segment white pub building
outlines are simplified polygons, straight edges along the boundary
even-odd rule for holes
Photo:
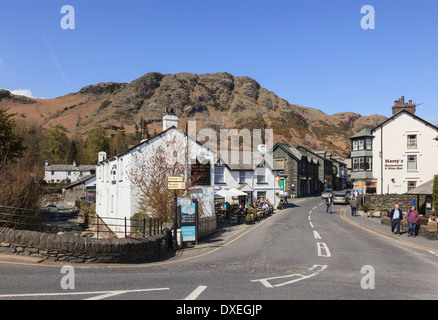
[[[352,180],[366,184],[367,193],[372,192],[379,194],[403,194],[431,180],[438,171],[438,144],[436,140],[438,132],[437,127],[415,115],[416,105],[410,100],[406,104],[403,97],[396,101],[392,109],[394,114],[390,118],[371,130],[363,130],[351,138],[352,144]]]

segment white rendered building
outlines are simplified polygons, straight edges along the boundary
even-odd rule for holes
[[[363,133],[352,137],[352,179],[356,181],[362,181],[367,184],[368,189],[372,188],[378,194],[403,194],[431,180],[438,171],[438,144],[437,140],[438,128],[415,115],[416,105],[410,100],[406,104],[403,97],[393,105],[393,116],[371,130],[367,134]]]
[[[186,134],[177,128],[178,118],[174,116],[168,115],[163,118],[163,132],[147,140],[108,160],[104,152],[99,153],[99,160],[96,169],[96,211],[100,218],[109,225],[114,223],[111,218],[125,219],[130,218],[138,211],[139,197],[139,186],[131,179],[136,170],[140,170],[140,164],[147,164],[159,147],[164,148],[169,156],[167,161],[180,161],[187,164],[187,158],[201,161],[205,160],[212,164],[214,159],[213,153],[192,139],[188,138]],[[214,166],[210,164],[210,178],[209,185],[196,186],[192,187],[191,198],[197,198],[204,218],[214,216]],[[112,230],[120,233],[123,230]]]

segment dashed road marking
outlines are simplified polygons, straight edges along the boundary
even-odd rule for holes
[[[208,286],[198,286],[194,291],[185,298],[185,300],[196,300],[199,296],[207,287]]]

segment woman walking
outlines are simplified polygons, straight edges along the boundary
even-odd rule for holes
[[[408,237],[413,236],[414,238],[416,237],[415,233],[416,229],[416,225],[419,219],[419,215],[417,211],[415,206],[412,206],[411,210],[409,210],[406,214],[406,216],[408,224]]]

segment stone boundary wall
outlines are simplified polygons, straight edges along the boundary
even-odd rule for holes
[[[217,217],[218,216],[214,215],[213,216],[205,217],[201,217],[199,220],[199,229],[198,234],[199,240],[201,240],[207,237],[217,231]]]
[[[386,195],[365,195],[365,204],[371,204],[375,211],[375,212],[379,212],[383,209],[393,210],[395,204],[399,204],[401,210],[404,214],[410,209],[413,199],[417,197],[415,195],[399,194],[390,194]],[[419,203],[416,207],[418,208]]]
[[[23,230],[16,230],[5,228],[0,228],[0,252],[41,258],[42,260],[75,263],[141,263],[162,257],[167,253],[171,244],[170,231],[166,229],[164,234],[138,239],[96,239],[76,236],[68,234],[61,235]]]

